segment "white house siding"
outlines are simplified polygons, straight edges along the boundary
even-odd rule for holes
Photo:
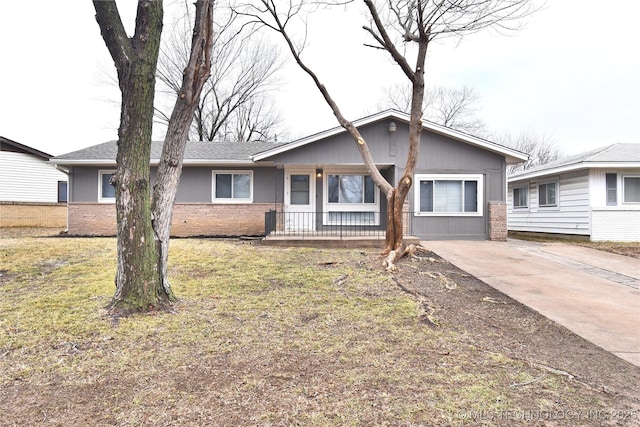
[[[591,241],[632,241],[636,242],[640,241],[640,206],[620,206],[616,207],[594,207],[591,214],[592,224]]]
[[[640,241],[640,205],[622,203],[622,180],[624,175],[640,175],[640,170],[600,169],[591,169],[589,175],[591,194],[591,241]],[[607,206],[606,199],[606,173],[617,173],[617,204],[613,206]]]
[[[589,179],[587,171],[580,172],[536,179],[511,182],[508,186],[507,204],[508,210],[508,230],[513,231],[572,234],[577,235],[590,235],[590,210]],[[538,183],[558,182],[557,207],[538,207]],[[513,208],[513,189],[524,185],[528,186],[529,203],[527,208]]]
[[[0,151],[0,202],[31,202],[58,203],[58,181],[67,181],[67,175],[57,170],[44,159],[28,154],[5,151]]]

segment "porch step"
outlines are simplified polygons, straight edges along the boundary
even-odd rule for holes
[[[385,240],[384,236],[379,237],[371,236],[362,236],[344,237],[340,238],[333,236],[288,236],[267,236],[261,242],[262,245],[269,246],[292,247],[336,248],[384,248]],[[420,239],[413,236],[404,236],[404,242],[408,244],[420,244]]]

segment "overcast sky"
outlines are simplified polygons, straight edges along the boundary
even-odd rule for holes
[[[457,47],[450,44],[432,44],[426,68],[427,84],[459,88],[467,84],[481,96],[481,116],[492,130],[516,133],[530,131],[553,138],[564,152],[573,153],[618,142],[640,143],[640,52],[636,20],[640,13],[640,4],[635,0],[553,0],[529,19],[528,25],[517,36],[507,37],[486,33],[470,36]],[[109,80],[108,73],[114,74],[113,65],[99,31],[91,1],[0,1],[0,135],[51,154],[57,155],[117,138],[119,114],[119,91]],[[319,14],[311,19],[310,46],[304,55],[337,100],[344,113],[352,120],[374,111],[385,85],[404,80],[399,70],[381,53],[361,46],[369,40],[356,16],[336,12]],[[307,76],[290,64],[281,72],[282,90],[275,98],[292,136],[302,136],[336,126],[335,119]],[[123,16],[132,24],[135,2],[120,1]]]

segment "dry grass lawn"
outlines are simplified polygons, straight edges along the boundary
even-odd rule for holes
[[[376,252],[357,250],[277,249],[231,241],[181,238],[172,242],[170,275],[180,302],[173,313],[154,313],[116,320],[106,317],[104,309],[114,291],[115,239],[18,237],[0,239],[0,425],[255,425],[356,426],[499,425],[638,425],[640,370],[586,342],[428,253],[423,260],[404,261],[395,275],[384,273]]]

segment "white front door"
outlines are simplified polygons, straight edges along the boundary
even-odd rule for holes
[[[285,174],[285,210],[284,214],[285,230],[290,231],[307,231],[315,229],[315,172],[312,170],[287,170]]]

